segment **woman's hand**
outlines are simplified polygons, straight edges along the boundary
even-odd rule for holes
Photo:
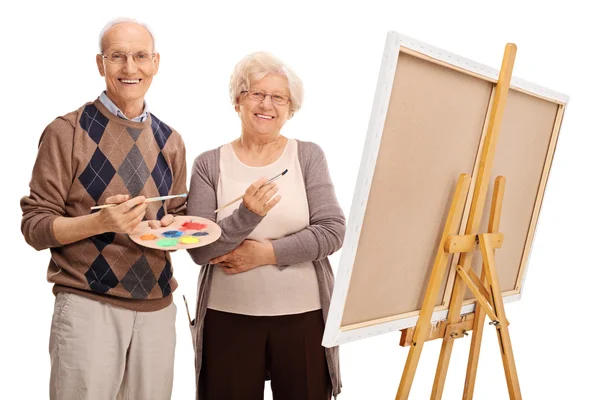
[[[237,248],[229,253],[213,259],[208,262],[211,264],[215,264],[223,268],[224,272],[229,275],[248,271],[262,265],[276,264],[276,259],[273,247],[270,241],[259,242],[252,240],[244,240]]]
[[[277,185],[273,182],[269,184],[266,184],[268,178],[261,178],[250,185],[247,189],[243,198],[244,205],[251,211],[260,216],[264,216],[280,201],[281,197],[280,194],[271,199],[278,190]]]

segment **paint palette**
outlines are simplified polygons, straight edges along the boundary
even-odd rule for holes
[[[134,242],[146,247],[162,250],[166,250],[189,249],[204,246],[214,242],[221,236],[221,228],[214,222],[205,218],[190,216],[176,216],[174,221],[170,226],[154,229],[149,226],[147,221],[142,221],[129,236]]]

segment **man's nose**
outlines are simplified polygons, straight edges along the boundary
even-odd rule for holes
[[[137,71],[138,67],[135,61],[134,60],[133,55],[128,54],[125,62],[123,66],[123,71],[128,74],[131,74]]]

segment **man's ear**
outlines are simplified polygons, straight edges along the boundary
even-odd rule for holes
[[[154,75],[156,75],[158,71],[159,67],[160,59],[160,54],[157,52],[154,57],[153,64],[154,62]]]
[[[99,55],[96,55],[96,61],[99,73],[103,77],[105,76],[105,72],[103,60],[103,56],[101,54],[97,54]]]

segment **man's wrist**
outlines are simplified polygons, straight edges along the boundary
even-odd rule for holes
[[[89,215],[89,219],[87,222],[91,235],[89,236],[93,236],[104,233],[106,232],[103,226],[100,215],[100,211],[96,213],[92,214]]]

